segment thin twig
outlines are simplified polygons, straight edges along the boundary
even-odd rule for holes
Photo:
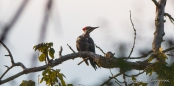
[[[6,73],[11,69],[16,66],[20,66],[24,69],[26,69],[26,68],[22,63],[18,62],[18,63],[11,64],[13,65],[9,67],[8,66],[4,66],[8,68],[7,69],[2,75],[0,78],[0,81]]]
[[[147,53],[142,55],[143,56],[137,57],[132,57],[128,59],[138,59],[146,57],[150,54],[154,52],[152,50]],[[127,59],[127,57],[121,57],[123,58],[119,58],[122,59]]]
[[[126,86],[127,86],[127,82],[124,80],[126,80],[125,75],[125,73],[123,73],[123,77],[124,81],[123,81],[125,85]]]
[[[84,59],[80,62],[77,64],[79,65],[90,58],[91,57],[88,57]]]
[[[112,79],[122,74],[122,72],[119,73],[111,77],[108,77],[110,78],[99,86],[104,86],[106,84]]]
[[[174,19],[170,14],[166,13],[164,13],[164,16],[166,16],[170,19],[171,23],[173,23],[174,25]]]
[[[104,51],[98,46],[95,44],[96,48],[97,48],[105,55]]]
[[[7,51],[8,51],[9,55],[4,55],[6,56],[10,56],[11,61],[12,65],[13,66],[7,67],[9,66],[4,66],[8,68],[7,69],[2,75],[0,78],[0,81],[6,73],[12,68],[16,66],[20,66],[24,69],[26,69],[26,67],[21,63],[20,62],[16,63],[15,63],[12,55],[10,51],[4,43],[0,40],[0,42]]]
[[[134,32],[134,42],[130,53],[127,59],[125,60],[129,59],[133,51],[135,46],[136,34],[136,30],[134,26],[133,22],[131,18],[131,10],[130,12],[130,19]]]
[[[13,57],[10,51],[5,44],[0,40],[0,42],[5,48],[8,51],[9,54],[8,56],[10,56],[11,62],[12,64],[14,64],[14,60]],[[7,56],[7,55],[6,56]]]
[[[125,74],[125,76],[130,77],[135,76],[135,77],[139,76],[139,75],[144,73],[145,71],[144,69],[143,71],[138,73],[138,74],[133,75],[129,75]]]
[[[157,8],[159,6],[158,2],[156,0],[152,0],[156,6]]]
[[[62,50],[63,50],[62,46],[60,46],[59,57],[63,56],[62,55]]]
[[[122,86],[120,84],[121,82],[115,77],[113,78],[117,81],[114,81],[120,86]],[[112,76],[113,77],[114,76],[111,70],[112,69],[109,69]]]
[[[6,65],[3,65],[8,68],[6,69],[10,68]]]
[[[67,44],[67,46],[71,49],[74,54],[76,52],[71,48],[72,47]]]

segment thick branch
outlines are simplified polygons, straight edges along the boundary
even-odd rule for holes
[[[154,33],[154,39],[152,45],[152,49],[155,54],[158,54],[159,53],[159,49],[161,46],[161,44],[163,40],[163,36],[165,35],[164,28],[164,16],[165,10],[166,0],[159,0],[158,5],[156,8],[156,12],[157,10],[156,15],[155,23],[156,29]]]
[[[36,72],[44,70],[49,66],[53,67],[58,65],[64,62],[65,61],[72,59],[74,59],[80,57],[89,56],[95,60],[98,64],[100,64],[101,67],[106,68],[115,68],[120,66],[118,65],[119,59],[117,58],[112,58],[108,59],[103,57],[103,56],[96,54],[92,52],[88,52],[84,51],[85,52],[80,52],[68,54],[60,57],[60,58],[54,60],[46,65],[40,66],[39,67],[27,68],[24,70],[6,79],[0,81],[0,84],[2,84],[12,80],[22,75],[34,72]],[[127,62],[130,66],[131,64],[132,69],[143,70],[149,65],[152,63],[138,62],[139,63],[135,62]],[[108,60],[109,62],[109,63],[107,62]]]

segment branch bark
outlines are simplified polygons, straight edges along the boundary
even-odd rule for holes
[[[78,52],[69,54],[62,56],[59,58],[52,61],[46,65],[40,66],[39,67],[27,68],[20,72],[16,74],[5,79],[0,81],[0,85],[10,81],[22,75],[26,74],[40,71],[44,70],[49,66],[53,67],[58,65],[68,60],[73,59],[80,57],[88,56],[92,58],[99,64],[100,64],[101,67],[106,68],[114,68],[119,67],[118,62],[119,64],[119,59],[117,58],[113,58],[107,59],[109,58],[104,58],[103,56],[96,54],[92,52],[89,52],[86,51],[82,52]],[[130,66],[131,64],[132,69],[143,70],[149,65],[153,63],[139,62],[127,62]],[[109,64],[108,62],[109,60]]]
[[[158,54],[159,53],[159,49],[161,46],[161,44],[163,40],[163,36],[165,35],[164,28],[164,17],[165,9],[166,1],[168,0],[159,0],[158,4],[157,5],[156,0],[151,0],[155,3],[156,7],[156,16],[155,23],[156,29],[154,33],[154,39],[152,45],[152,49],[155,54]]]

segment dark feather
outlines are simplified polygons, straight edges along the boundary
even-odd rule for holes
[[[85,37],[82,35],[78,37],[76,41],[76,46],[78,51],[88,51],[96,53],[95,52],[95,48],[93,39],[90,37]],[[96,62],[91,58],[89,58],[90,63],[95,70],[97,69],[96,64]],[[86,59],[85,63],[88,65],[88,61]],[[88,57],[82,57],[84,59]]]

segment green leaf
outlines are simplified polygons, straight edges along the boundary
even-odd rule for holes
[[[51,41],[49,44],[50,47],[54,45],[53,44]]]
[[[161,61],[165,61],[167,58],[167,57],[164,53],[160,53],[159,52],[158,57]]]
[[[136,80],[135,76],[132,76],[132,79],[135,83],[136,81]]]
[[[52,47],[51,49],[50,47],[49,54],[52,59],[54,59],[54,55],[55,51]]]
[[[35,82],[31,80],[28,81],[24,80],[23,80],[21,84],[18,86],[35,86]]]
[[[58,72],[58,76],[60,80],[62,85],[65,86],[66,86],[66,84],[64,80],[63,79],[63,74],[59,73]]]
[[[42,83],[44,79],[44,77],[42,77],[42,80],[41,78],[40,83]]]
[[[42,72],[43,77],[45,74],[46,76],[46,72],[47,74],[50,70],[50,68],[48,68],[46,69]]]
[[[46,56],[43,52],[39,57],[39,61],[41,62],[45,61]]]
[[[149,77],[150,76],[151,76],[153,71],[151,67],[150,67],[146,69],[146,75],[150,73]]]
[[[148,83],[142,83],[142,86],[147,86]]]
[[[154,59],[156,55],[153,54],[148,58],[148,62],[150,62]]]
[[[73,86],[73,84],[67,84],[67,86]]]

